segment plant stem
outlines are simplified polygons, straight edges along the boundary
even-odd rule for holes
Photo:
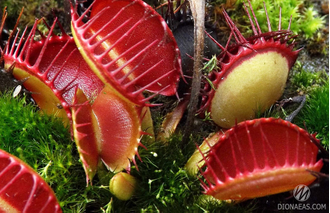
[[[188,115],[183,137],[182,142],[182,148],[188,143],[194,124],[194,120],[197,109],[199,95],[200,91],[201,83],[201,78],[202,62],[204,46],[204,34],[205,26],[204,28],[205,6],[205,0],[189,0],[190,5],[194,19],[194,63],[193,74],[191,94],[189,103],[188,108]]]

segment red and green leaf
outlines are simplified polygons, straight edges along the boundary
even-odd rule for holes
[[[19,32],[17,33],[12,46],[6,49],[4,55],[5,67],[8,68],[15,65],[12,71],[15,78],[22,81],[25,88],[30,91],[33,98],[41,109],[45,112],[50,114],[54,114],[64,119],[66,123],[69,123],[71,116],[70,108],[76,87],[82,89],[88,98],[92,98],[103,88],[103,84],[90,69],[80,54],[74,42],[73,38],[62,32],[62,36],[57,36],[53,34],[53,30],[56,24],[56,20],[50,30],[47,37],[41,33],[41,40],[36,41],[36,30],[39,21],[36,21],[27,38],[25,38],[26,30],[24,32],[16,47],[15,45],[18,39]]]
[[[97,97],[92,105],[92,124],[94,128],[95,136],[97,141],[100,158],[111,171],[120,171],[124,169],[130,169],[130,159],[135,163],[135,155],[138,154],[138,146],[141,145],[140,140],[142,133],[141,126],[142,116],[142,106],[134,105],[130,102],[126,102],[122,99],[108,87],[105,87]]]
[[[13,213],[18,212],[36,212],[53,213],[62,212],[59,204],[56,198],[54,193],[47,183],[31,168],[23,162],[17,158],[2,150],[0,150],[0,212],[9,212]]]
[[[181,74],[181,61],[179,51],[175,40],[170,30],[162,17],[149,6],[142,1],[138,0],[122,0],[116,1],[112,0],[108,1],[96,0],[86,11],[86,12],[79,17],[76,11],[72,8],[71,12],[72,16],[72,32],[78,47],[84,57],[91,68],[104,83],[118,91],[120,95],[139,105],[143,104],[152,97],[144,98],[142,92],[149,91],[157,94],[168,95],[172,95],[176,93],[176,87]],[[82,19],[90,12],[88,21],[85,24]]]
[[[220,138],[218,142],[211,148],[207,156],[204,156],[206,170],[201,172],[208,184],[202,183],[206,193],[222,200],[232,199],[236,200],[249,199],[283,192],[291,190],[300,184],[310,185],[316,178],[310,171],[319,172],[323,165],[322,159],[316,162],[318,148],[311,140],[312,135],[292,123],[280,119],[268,118],[263,118],[242,122],[225,132]]]

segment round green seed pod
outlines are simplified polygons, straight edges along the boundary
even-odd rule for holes
[[[132,196],[134,193],[136,186],[137,183],[135,177],[132,176],[132,175],[122,172],[120,172],[113,176],[111,180],[110,179],[109,189],[110,187],[110,192],[119,199],[122,200],[129,200]]]

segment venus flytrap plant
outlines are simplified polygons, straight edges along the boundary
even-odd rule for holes
[[[36,21],[32,29],[25,39],[26,28],[21,39],[18,32],[14,37],[12,46],[8,46],[4,51],[4,55],[6,67],[19,80],[25,79],[24,85],[32,94],[42,112],[53,113],[64,119],[65,123],[71,127],[85,171],[87,183],[91,181],[96,171],[98,161],[102,160],[111,171],[119,171],[125,168],[130,171],[130,159],[136,164],[134,158],[142,136],[143,130],[153,133],[150,113],[145,106],[147,101],[154,96],[145,99],[142,93],[146,90],[159,94],[172,95],[176,93],[176,84],[180,75],[180,58],[173,36],[160,16],[145,4],[139,1],[134,1],[126,7],[121,4],[126,2],[117,2],[106,2],[119,8],[119,12],[112,10],[113,19],[124,15],[123,11],[133,15],[130,11],[135,11],[137,22],[125,29],[119,25],[122,29],[119,34],[115,35],[115,40],[121,37],[116,43],[115,47],[117,55],[110,54],[114,46],[109,49],[105,46],[102,63],[107,59],[107,53],[113,61],[109,64],[116,64],[130,57],[124,64],[119,64],[118,68],[124,70],[122,77],[115,76],[113,81],[104,80],[100,72],[96,70],[98,77],[92,73],[78,52],[72,38],[65,33],[62,28],[62,35],[58,36],[53,33],[56,22],[50,27],[47,36],[40,32],[40,40],[37,40],[36,32],[40,21]],[[96,33],[105,36],[94,48],[96,52],[92,51],[91,56],[95,53],[99,54],[99,49],[113,39],[100,31]],[[129,36],[131,40],[133,36],[140,41],[127,50],[126,47],[128,40],[124,40]],[[53,161],[49,161],[42,173],[49,178],[54,174],[47,175],[49,167]],[[94,1],[92,16],[97,13],[97,6],[105,2]],[[58,186],[57,197],[62,198],[65,187]],[[141,32],[145,31],[145,27],[153,32],[141,37]],[[91,26],[93,19],[85,30],[89,30],[95,25]],[[63,180],[63,183],[69,183],[71,178]],[[72,14],[75,19],[77,14],[72,10]],[[58,166],[64,169],[61,161]],[[109,72],[114,68],[107,66]],[[95,64],[101,68],[104,64]],[[124,39],[123,43],[117,42]],[[19,46],[14,46],[17,41]],[[89,54],[89,50],[83,54]],[[133,96],[139,99],[133,100]],[[82,35],[75,33],[78,37]],[[102,82],[97,78],[101,77]],[[155,34],[155,29],[159,32]],[[124,45],[124,49],[119,47]],[[131,82],[126,80],[131,78]]]
[[[135,162],[135,155],[138,155],[138,146],[142,146],[139,139],[144,135],[153,133],[152,123],[147,101],[158,94],[169,95],[176,94],[176,85],[181,74],[180,59],[177,46],[172,34],[162,18],[152,8],[140,1],[127,2],[123,1],[94,1],[91,7],[79,18],[75,7],[71,7],[72,21],[72,29],[75,40],[64,32],[63,28],[59,25],[62,32],[60,36],[54,35],[56,19],[46,35],[40,32],[40,41],[36,35],[40,20],[36,21],[30,33],[26,36],[26,28],[19,39],[19,32],[14,35],[13,44],[4,50],[5,68],[14,67],[12,70],[14,77],[20,80],[26,79],[23,84],[31,92],[34,99],[43,112],[55,114],[64,119],[65,123],[71,127],[86,174],[87,185],[96,173],[98,162],[101,161],[112,171],[130,170],[130,161]],[[104,26],[95,23],[109,19],[106,33]],[[126,17],[125,13],[133,16],[121,25],[121,18]],[[146,99],[142,93],[146,91],[156,93]],[[83,23],[82,19],[90,11],[90,21]],[[105,12],[111,7],[111,13]],[[80,47],[91,47],[84,50]],[[95,33],[91,36],[91,31]]]
[[[161,16],[148,5],[141,1],[105,1],[95,0],[80,17],[77,13],[77,8],[71,8],[72,24],[72,33],[79,50],[91,68],[104,84],[112,88],[125,99],[138,105],[143,105],[155,95],[145,98],[142,94],[145,90],[157,94],[168,95],[176,95],[176,87],[181,74],[181,63],[179,51],[175,40],[172,33]],[[85,24],[83,19],[89,12],[88,20]]]
[[[313,182],[317,178],[309,171],[319,172],[323,165],[322,159],[317,161],[318,148],[311,140],[312,135],[310,135],[304,130],[289,122],[280,119],[266,118],[241,122],[224,133],[213,147],[210,145],[210,151],[205,155],[202,150],[200,151],[203,156],[205,163],[202,167],[207,169],[200,169],[201,173],[205,178],[205,182],[201,181],[206,194],[211,195],[220,200],[240,200],[249,199],[282,192],[292,190],[299,184],[303,184],[307,185]]]
[[[274,103],[283,93],[289,71],[296,59],[298,52],[292,49],[294,44],[287,43],[290,32],[281,31],[281,21],[277,32],[272,32],[268,15],[265,7],[265,11],[268,28],[268,33],[262,33],[255,14],[249,1],[252,16],[248,15],[250,20],[254,36],[246,39],[241,35],[235,25],[224,11],[224,15],[237,44],[232,47],[221,47],[224,53],[218,56],[220,70],[209,75],[216,88],[215,92],[209,84],[205,83],[205,89],[208,94],[203,96],[203,103],[208,106],[213,120],[219,125],[225,128],[235,125],[224,133],[220,132],[209,138],[198,148],[200,153],[195,152],[186,165],[187,170],[195,174],[198,166],[205,180],[201,179],[204,192],[220,200],[243,200],[291,190],[297,185],[302,183],[307,185],[313,182],[316,178],[310,171],[319,172],[323,165],[322,159],[317,162],[318,147],[314,143],[319,143],[306,131],[286,121],[280,119],[268,118],[257,119],[239,122],[243,118],[238,114],[247,109],[256,113],[265,111],[265,105]],[[268,94],[274,94],[278,91],[277,97],[268,103],[272,96],[265,94],[269,91],[262,84],[272,78],[272,83],[268,82],[266,84],[275,90]],[[248,85],[266,72],[268,76],[260,77],[264,79],[252,87]],[[258,89],[251,93],[251,97],[244,101],[240,107],[234,108],[254,89]],[[285,60],[280,62],[275,58],[278,53]],[[260,76],[253,76],[254,71],[261,71]],[[241,71],[250,73],[244,77],[240,76]],[[256,95],[258,100],[250,106],[249,101],[253,101]],[[270,99],[263,99],[262,95],[258,96],[259,91]],[[257,58],[274,53],[274,55],[263,58]],[[270,65],[262,68],[258,63]],[[244,54],[245,50],[251,51],[251,53]],[[279,75],[285,77],[279,81]],[[274,64],[267,59],[274,59]],[[254,17],[255,27],[251,17]],[[232,72],[227,76],[226,71]],[[226,113],[234,118],[230,119]],[[274,78],[269,77],[275,73]],[[263,45],[268,46],[264,50]],[[240,92],[235,93],[234,89]],[[275,82],[279,84],[271,84]]]
[[[266,5],[264,9],[266,16],[268,31],[264,33],[261,29],[251,4],[249,0],[249,11],[246,4],[244,7],[249,18],[252,30],[254,35],[248,38],[243,37],[234,22],[229,17],[225,11],[224,16],[231,31],[231,35],[228,40],[226,46],[218,45],[223,51],[217,57],[219,69],[209,73],[208,77],[212,84],[206,83],[202,91],[202,102],[200,112],[209,111],[213,121],[218,125],[224,128],[230,128],[236,123],[245,120],[254,118],[257,110],[265,111],[267,109],[280,98],[283,93],[289,72],[295,61],[298,55],[299,50],[294,50],[294,43],[290,28],[283,30],[280,21],[278,26],[279,30],[272,31],[270,20],[267,14]],[[234,37],[235,41],[232,45],[230,42],[231,37]]]
[[[18,39],[19,30],[15,36],[13,46],[7,46],[4,53],[5,68],[12,73],[15,78],[24,82],[25,88],[31,92],[31,95],[41,109],[41,113],[54,114],[63,119],[63,122],[69,127],[72,122],[72,113],[71,109],[77,88],[84,91],[84,95],[91,99],[94,94],[102,90],[103,86],[102,82],[89,70],[87,65],[79,53],[73,39],[65,33],[61,25],[62,33],[59,37],[52,32],[58,20],[55,20],[53,24],[49,29],[48,35],[40,34],[41,40],[36,40],[36,34],[39,21],[37,20],[25,41],[26,28],[20,40],[18,46],[14,46]],[[82,162],[87,174],[86,178],[87,182],[91,180],[95,171],[90,172],[87,168],[91,162],[87,159],[97,156],[97,152],[90,149],[77,149],[83,158]],[[81,138],[76,138],[78,145]],[[90,167],[96,168],[97,163]],[[14,69],[10,68],[14,63]],[[94,140],[94,146],[97,146]],[[85,152],[90,154],[84,155]]]
[[[76,55],[77,51],[72,38],[66,35],[56,36],[51,32],[42,36],[40,41],[34,41],[36,31],[32,31],[30,43],[26,42],[28,50],[18,50],[12,44],[12,49],[7,67],[13,62],[13,58],[20,59],[27,63],[49,60],[41,54],[52,48],[59,50],[47,65],[31,67],[41,70],[45,68],[52,75],[40,78],[42,71],[35,73],[29,72],[41,86],[43,84],[55,93],[55,100],[62,104],[51,104],[54,109],[64,108],[75,139],[79,157],[72,142],[64,147],[58,143],[56,136],[42,135],[50,141],[34,146],[47,153],[40,169],[38,161],[32,160],[36,168],[55,189],[56,194],[64,211],[82,210],[127,211],[224,211],[230,209],[242,212],[241,206],[234,206],[225,202],[217,201],[201,196],[198,178],[196,177],[197,163],[204,168],[201,172],[205,177],[208,186],[203,185],[206,192],[222,199],[237,199],[263,196],[265,190],[261,189],[251,196],[248,192],[253,182],[265,174],[273,184],[284,176],[291,167],[304,182],[309,184],[313,177],[305,170],[304,163],[300,164],[299,155],[283,160],[285,156],[280,153],[285,147],[296,153],[288,142],[292,139],[302,153],[312,157],[308,168],[319,172],[322,162],[314,162],[316,150],[305,137],[309,134],[290,123],[272,119],[262,119],[243,123],[226,133],[226,140],[219,132],[201,146],[202,155],[194,154],[191,160],[187,161],[196,146],[190,140],[185,150],[180,149],[179,145],[182,140],[181,134],[173,134],[184,112],[187,103],[182,103],[173,113],[166,117],[163,125],[164,135],[159,134],[156,143],[144,142],[149,149],[137,151],[146,132],[152,129],[150,112],[146,106],[152,105],[147,102],[154,96],[149,93],[168,95],[175,94],[176,83],[182,72],[178,69],[180,61],[173,36],[156,13],[141,1],[97,1],[80,16],[73,5],[72,10],[73,21],[72,26],[73,34],[83,56]],[[233,48],[226,45],[223,49],[224,53],[216,59],[212,58],[204,67],[210,76],[230,68],[223,64],[234,63],[242,58],[249,60],[259,53],[270,52],[281,55],[285,62],[291,66],[294,62],[297,51],[292,50],[294,44],[286,43],[292,36],[288,30],[261,33],[258,25],[252,29],[256,35],[245,40],[226,14],[225,16],[237,43]],[[114,197],[118,191],[110,184],[110,193],[107,184],[112,174],[105,169],[96,171],[97,165],[101,160],[109,169],[116,172],[132,167],[130,173],[138,183],[134,195],[127,201],[120,201]],[[244,167],[237,160],[246,157],[246,164],[252,165],[249,153],[256,153],[253,159],[262,156],[261,144],[264,151],[272,156],[270,162],[263,163],[264,158],[253,161],[253,171],[243,172],[248,181],[240,183],[240,174],[232,175],[233,183],[218,184],[227,170],[226,166],[223,174],[217,168],[223,166],[218,164],[222,155],[234,152],[237,163],[232,167],[233,162],[224,161],[223,165],[228,165],[237,171]],[[69,62],[61,63],[61,56],[64,61],[74,58],[84,58],[76,68],[86,64],[84,78],[77,82],[64,71]],[[282,129],[285,134],[282,138],[286,143],[274,145],[278,137],[268,132],[268,124],[276,130],[279,122],[289,127]],[[145,37],[154,32],[152,27],[145,30],[146,34],[142,39],[138,36],[146,23],[157,26],[160,34],[153,38]],[[237,141],[237,135],[255,131],[254,126],[266,131],[252,134],[248,140]],[[229,196],[222,196],[221,187],[231,190],[236,187],[241,189]],[[245,153],[227,146],[231,143],[249,147]],[[83,164],[87,180],[94,184],[86,187],[86,183],[80,180],[84,173],[77,159]],[[26,147],[32,144],[26,144],[16,149],[17,153],[24,157]],[[34,121],[19,134],[29,135],[26,129],[40,125]],[[272,167],[274,161],[285,161],[290,162],[281,168],[282,164]],[[165,53],[166,58],[158,56],[168,48],[173,50]],[[61,54],[71,44],[72,52]],[[278,185],[271,193],[283,191]],[[211,78],[215,85],[214,90],[219,89],[218,82]],[[59,66],[58,72],[51,69],[54,64]],[[87,77],[95,79],[96,84],[92,85]],[[135,162],[136,156],[142,159],[143,163]],[[26,66],[18,60],[18,68]],[[263,174],[258,173],[268,163]],[[211,140],[222,144],[210,145]],[[88,68],[87,63],[90,67],[91,74],[86,74]],[[10,122],[16,125],[15,119],[11,117]],[[294,140],[298,137],[303,137],[304,141]],[[212,111],[205,113],[213,118]],[[247,132],[239,128],[245,125]],[[24,46],[23,38],[19,45]],[[219,146],[227,147],[220,151]],[[157,51],[156,46],[160,46],[161,50]],[[146,64],[149,60],[156,63]],[[135,163],[131,167],[130,159]],[[161,72],[154,72],[161,67]],[[111,143],[118,140],[122,143]],[[131,43],[132,38],[137,43]],[[282,76],[287,77],[286,71]],[[92,86],[98,88],[93,91]],[[186,168],[193,168],[193,172]],[[276,146],[284,148],[279,150]],[[90,86],[84,87],[85,83]],[[260,142],[255,145],[254,141]]]

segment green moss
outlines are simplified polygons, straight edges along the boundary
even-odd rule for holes
[[[299,93],[308,93],[319,87],[323,85],[327,82],[328,77],[326,72],[324,71],[313,72],[306,70],[302,69],[302,68],[299,62],[295,65],[294,71],[295,70],[291,78],[290,79],[291,85],[291,89],[294,90]]]
[[[324,71],[312,72],[308,70],[303,69],[299,62],[294,68],[293,74],[290,79],[290,85],[292,92],[300,94],[305,94],[307,99],[305,104],[301,111],[293,121],[295,123],[299,126],[303,128],[306,126],[307,130],[311,133],[317,132],[317,138],[321,139],[321,142],[326,149],[330,148],[329,147],[329,79],[328,74]]]
[[[191,140],[184,150],[180,149],[182,136],[180,133],[179,135],[172,135],[167,144],[161,142],[157,142],[147,145],[148,150],[140,150],[140,154],[143,162],[138,162],[138,171],[133,168],[131,174],[136,177],[138,184],[138,189],[132,199],[126,202],[120,201],[114,198],[111,204],[111,209],[116,209],[112,212],[129,212],[127,211],[137,212],[203,212],[207,211],[214,212],[233,210],[237,212],[247,212],[242,207],[206,198],[202,193],[202,188],[197,177],[189,176],[183,168],[189,158],[195,149],[195,144]]]
[[[109,181],[113,174],[100,166],[98,174],[94,179],[93,186],[86,187],[85,175],[74,143],[71,138],[68,128],[65,128],[59,119],[39,113],[35,106],[28,104],[25,97],[21,99],[11,97],[11,93],[0,94],[0,123],[3,124],[0,129],[0,148],[5,150],[21,158],[37,171],[53,189],[64,212],[130,212],[134,211],[147,212],[159,211],[164,212],[193,211],[200,212],[207,211],[216,212],[231,209],[237,212],[247,211],[242,207],[210,199],[203,196],[201,187],[198,178],[189,176],[183,168],[188,159],[194,151],[196,146],[193,140],[182,150],[181,143],[182,135],[173,135],[169,140],[167,145],[162,142],[146,144],[148,150],[139,149],[143,163],[138,161],[138,171],[132,166],[131,174],[137,178],[139,185],[138,190],[130,201],[121,201],[110,194],[108,186]],[[202,139],[195,136],[196,142]]]
[[[303,35],[307,38],[311,38],[315,33],[319,29],[323,27],[324,27],[325,21],[325,17],[319,17],[313,6],[310,6],[303,11],[302,21],[299,21],[299,25],[300,23],[301,25],[300,29],[305,33]]]
[[[290,28],[294,34],[298,34],[307,38],[311,38],[317,31],[319,29],[323,28],[325,23],[325,17],[320,17],[317,13],[313,6],[309,6],[304,3],[304,1],[300,0],[252,0],[251,3],[261,28],[263,32],[268,32],[268,29],[266,15],[264,9],[263,2],[265,2],[273,32],[274,31],[278,30],[279,16],[281,7],[281,21],[282,29],[288,29],[290,18],[292,15],[292,20]],[[237,21],[238,19],[240,23],[246,23],[242,25],[250,25],[246,15],[241,16],[240,14],[233,14],[232,19]],[[236,8],[240,10],[243,0],[238,0],[236,3]],[[301,8],[305,8],[302,11]],[[248,31],[251,33],[251,30]]]
[[[327,80],[323,85],[315,87],[309,92],[306,103],[302,110],[295,119],[294,122],[298,124],[298,125],[302,127],[306,126],[310,133],[317,133],[317,138],[321,139],[322,145],[327,149],[329,149],[329,81]]]
[[[22,9],[24,9],[20,22],[21,26],[26,26],[31,27],[34,23],[36,18],[40,19],[45,18],[49,21],[54,19],[53,13],[57,14],[64,13],[64,9],[62,9],[64,0],[56,1],[58,0],[1,0],[0,6],[1,12],[7,6],[8,16],[6,20],[7,27],[8,25],[10,30],[15,24],[18,17]],[[41,32],[46,33],[49,29],[43,25],[39,25],[38,28]]]
[[[0,128],[0,132],[1,148],[6,150],[19,157],[30,165],[36,170],[40,167],[44,167],[50,163],[62,167],[73,165],[72,150],[72,146],[75,145],[71,142],[69,130],[64,127],[61,121],[51,116],[41,115],[33,105],[27,103],[26,98],[18,99],[12,98],[10,93],[1,94],[0,115],[0,124],[7,124]],[[56,152],[59,148],[63,149],[59,152]],[[46,156],[48,160],[44,160]],[[53,154],[59,154],[56,156]]]
[[[186,157],[191,155],[194,148],[189,145],[186,150],[182,151],[180,148],[181,136],[172,136],[168,142],[168,145],[158,142],[149,146],[148,147],[148,151],[141,152],[143,163],[139,163],[139,172],[135,174],[139,177],[141,185],[136,203],[140,205],[142,209],[152,209],[162,211],[168,209],[189,208],[194,198],[190,195],[200,192],[199,182],[196,177],[193,178],[188,176],[186,172],[182,169],[188,159]]]

